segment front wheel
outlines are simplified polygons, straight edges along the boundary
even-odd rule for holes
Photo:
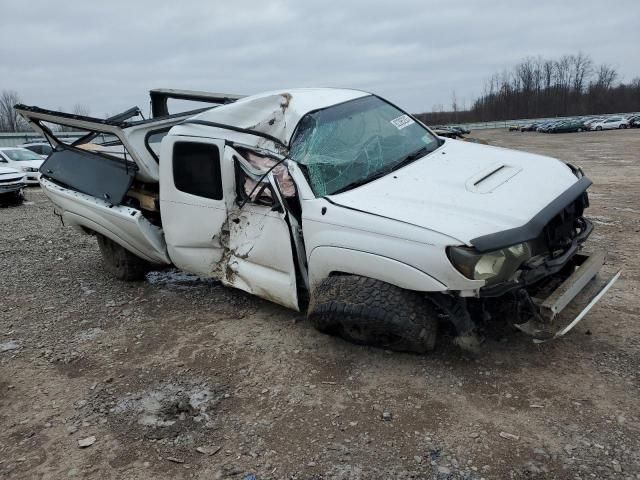
[[[601,126],[597,126],[596,129],[596,131],[602,131],[602,127]]]
[[[321,332],[338,336],[357,344],[364,344],[399,351],[422,353],[432,350],[435,346],[438,324],[438,311],[423,295],[371,278],[351,275],[329,277],[322,282],[313,293],[308,312],[308,317],[313,326]]]
[[[103,258],[103,262],[106,269],[108,271],[117,278],[124,281],[132,281],[143,280],[146,274],[154,268],[152,264],[138,257],[110,239],[100,234],[96,234],[98,245]]]
[[[0,195],[0,204],[11,205],[19,205],[23,203],[24,199],[24,194],[22,190],[12,192]]]

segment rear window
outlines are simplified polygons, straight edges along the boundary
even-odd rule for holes
[[[201,197],[217,200],[223,199],[222,188],[220,158],[220,153],[216,145],[193,142],[177,142],[173,149],[173,174],[175,187],[180,191]]]

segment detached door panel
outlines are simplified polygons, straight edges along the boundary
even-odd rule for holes
[[[210,277],[221,277],[220,263],[223,259],[225,230],[228,237],[227,220],[227,209],[223,194],[223,170],[221,161],[224,153],[224,141],[174,136],[163,139],[160,159],[160,197],[162,220],[169,256],[176,266],[187,271]]]

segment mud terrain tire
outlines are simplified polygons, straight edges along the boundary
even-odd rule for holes
[[[121,246],[110,239],[100,234],[96,234],[97,240],[106,270],[117,278],[124,281],[132,281],[143,280],[148,272],[154,268],[152,264],[136,256]]]
[[[438,321],[438,313],[435,307],[418,293],[405,290],[390,284],[366,277],[346,275],[329,277],[322,282],[313,293],[308,312],[308,317],[313,326],[321,332],[338,336],[357,344],[370,345],[397,351],[421,353],[433,350],[436,340]]]

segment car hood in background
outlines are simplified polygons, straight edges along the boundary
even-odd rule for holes
[[[12,176],[19,177],[23,177],[24,173],[21,171],[14,169],[16,168],[6,167],[0,166],[0,176],[4,179],[12,178]]]
[[[443,146],[434,152],[393,173],[352,190],[329,197],[332,203],[415,225],[447,235],[469,245],[474,238],[523,226],[561,194],[578,181],[569,167],[560,161],[552,158],[518,151],[448,139]]]
[[[39,169],[44,162],[44,160],[29,160],[25,161],[15,161],[11,163],[13,169],[19,169],[23,167],[28,167],[32,168]]]

